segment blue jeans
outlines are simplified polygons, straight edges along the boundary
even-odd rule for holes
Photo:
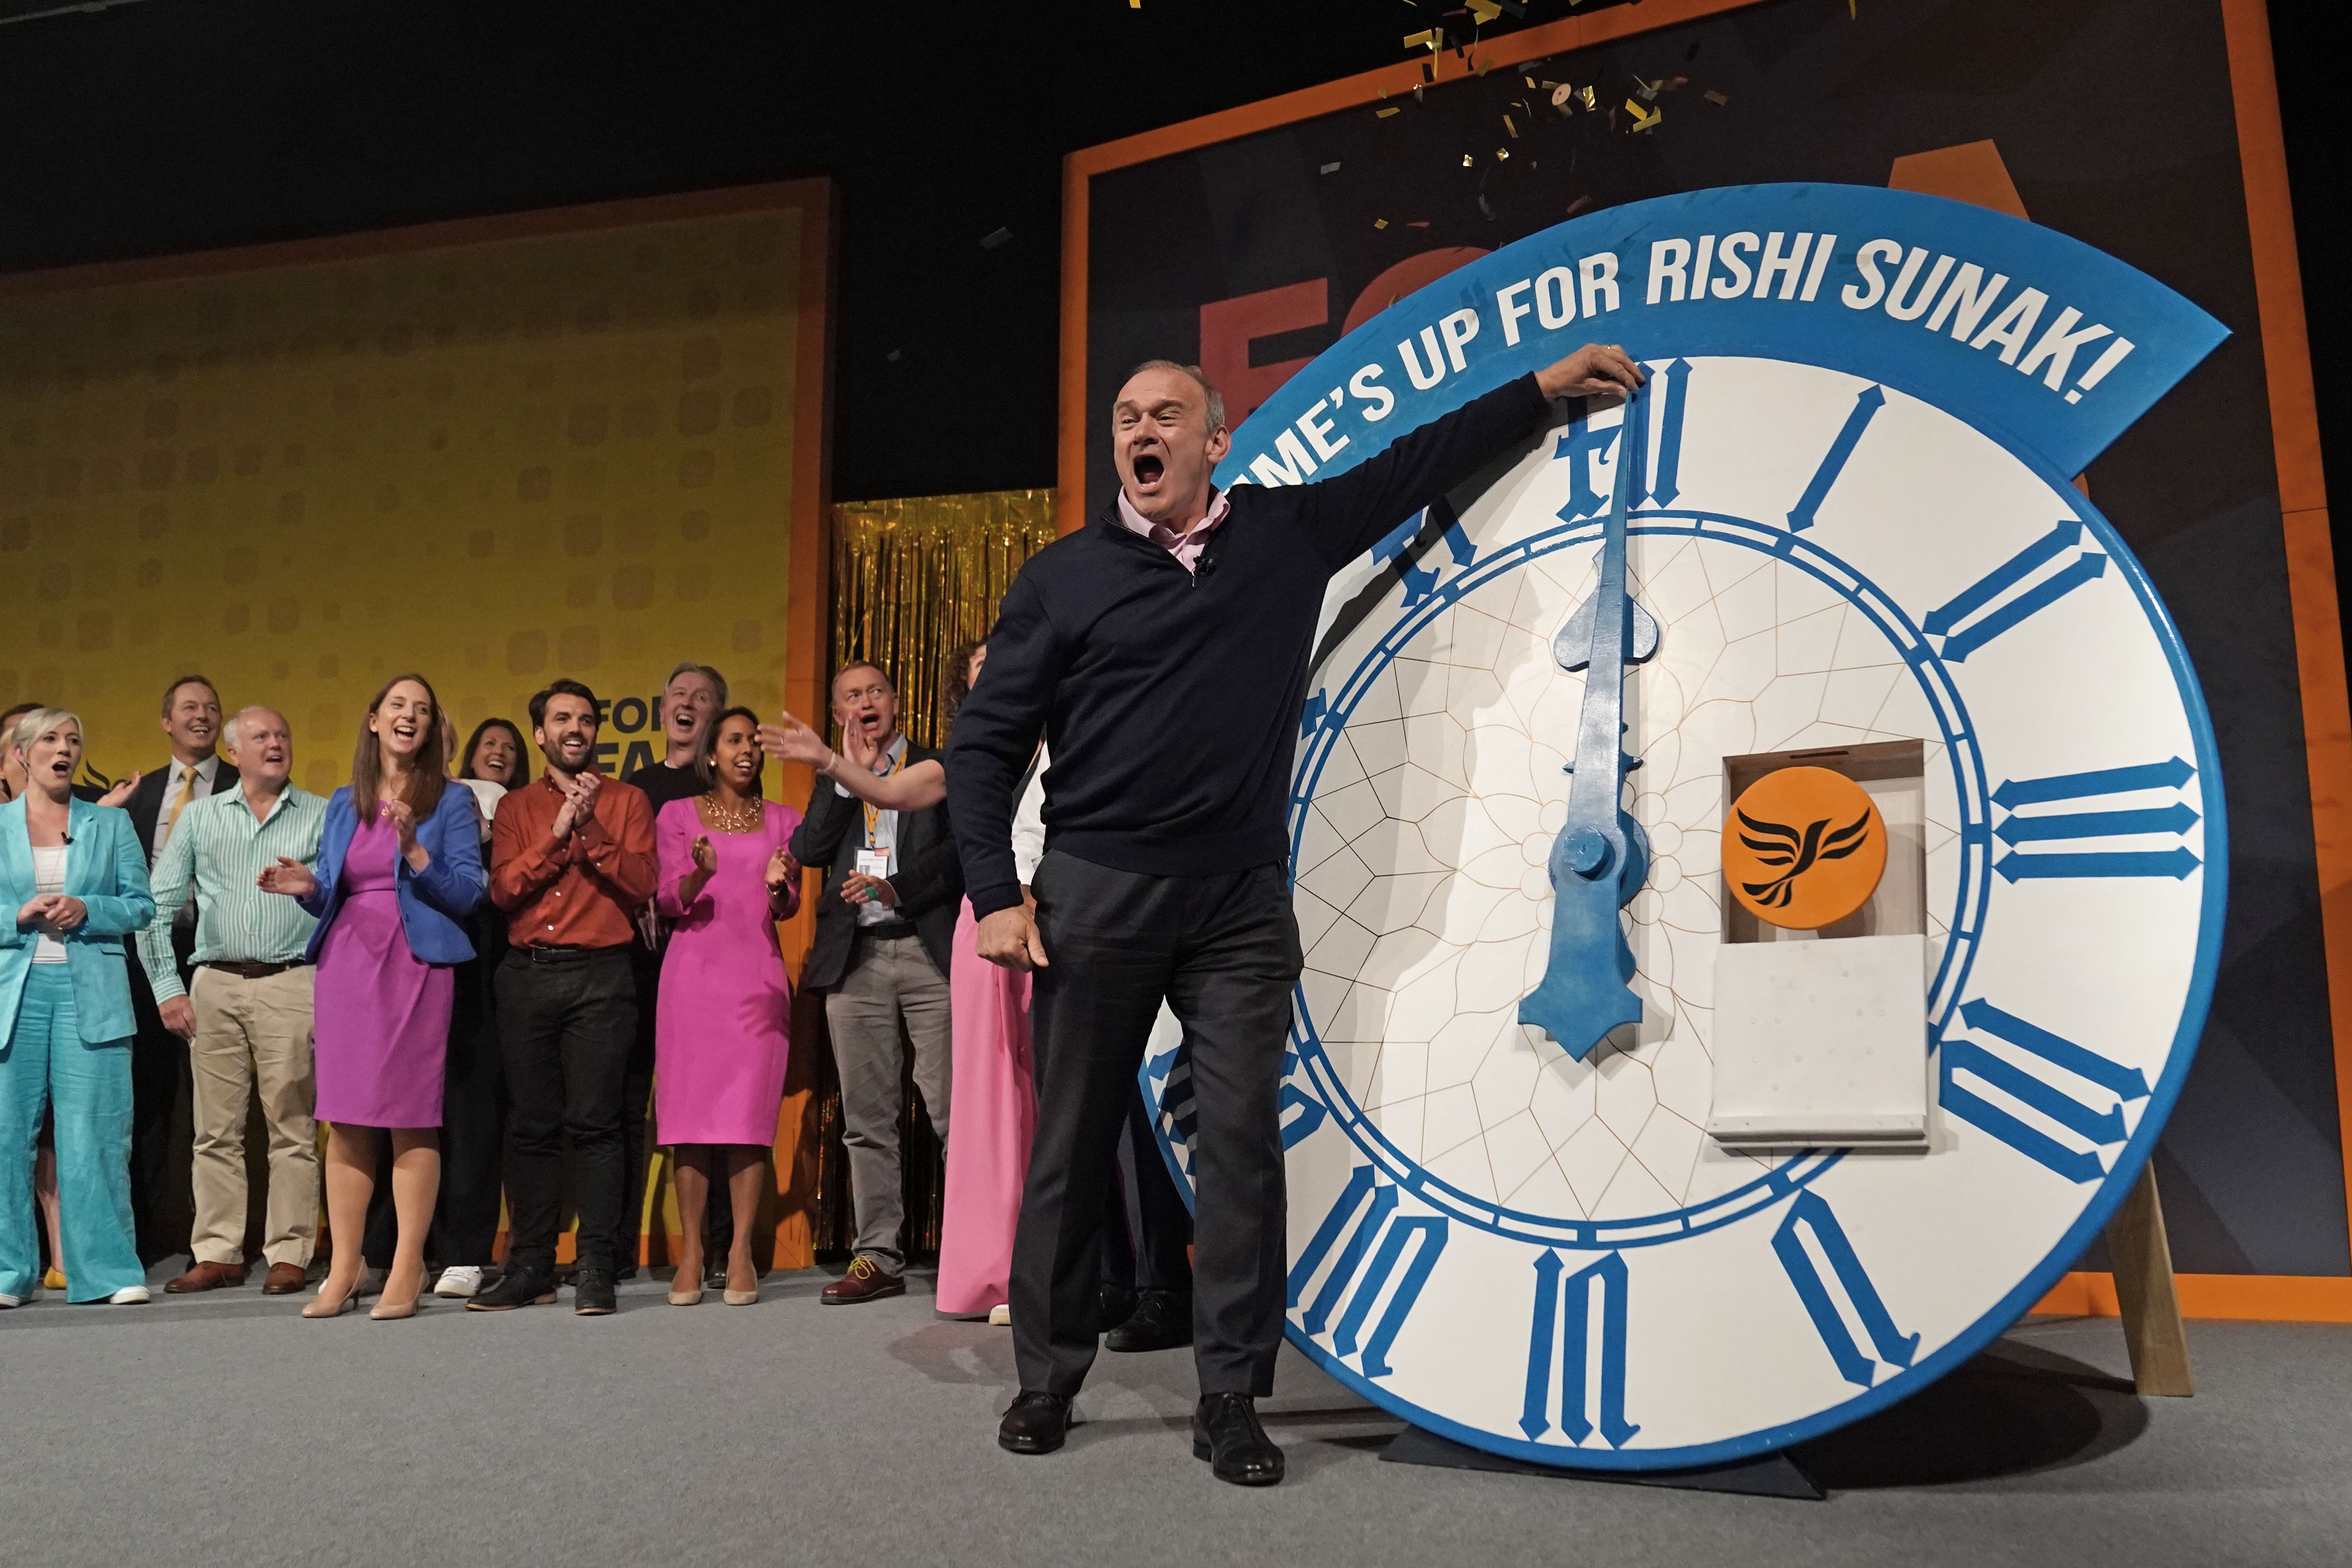
[[[129,1038],[92,1044],[79,1038],[69,976],[65,963],[29,964],[17,1016],[0,1052],[0,1294],[28,1298],[39,1282],[38,1246],[32,1179],[36,1143],[46,1101],[54,1105],[64,1271],[72,1302],[103,1300],[118,1290],[145,1282],[133,1238],[128,1164],[132,1100]]]

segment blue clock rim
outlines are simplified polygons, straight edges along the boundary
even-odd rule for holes
[[[1930,986],[1930,998],[1942,994],[1944,1005],[1930,1019],[1936,1034],[1958,1005],[1977,950],[1990,893],[1990,787],[1964,698],[1941,660],[1934,657],[1924,633],[1878,584],[1828,552],[1784,532],[1778,547],[1765,547],[1754,535],[1775,537],[1775,530],[1753,520],[1669,506],[1628,517],[1630,534],[1712,539],[1780,558],[1822,581],[1864,612],[1904,657],[1909,675],[1923,687],[1943,732],[1962,811],[1963,869],[1954,917],[1947,931],[1943,956]],[[1820,1177],[1843,1158],[1843,1151],[1832,1151],[1790,1180],[1790,1166],[1779,1167],[1701,1205],[1604,1222],[1612,1229],[1658,1232],[1602,1241],[1599,1237],[1547,1237],[1525,1233],[1565,1222],[1481,1202],[1438,1178],[1389,1174],[1421,1198],[1468,1223],[1523,1241],[1590,1252],[1667,1244],[1736,1222],[1760,1206],[1769,1206]],[[1415,617],[1416,635],[1461,596],[1464,580],[1485,569],[1472,588],[1536,558],[1597,536],[1601,523],[1597,518],[1574,520],[1526,536],[1483,561],[1474,562],[1442,590],[1448,602],[1431,605]],[[1302,988],[1298,1006],[1304,1040],[1293,1049],[1308,1063],[1311,1075],[1339,1082],[1305,1005]],[[1340,1121],[1378,1141],[1395,1167],[1417,1170],[1419,1164],[1391,1146],[1341,1088],[1339,1092],[1355,1114]],[[1410,637],[1382,653],[1376,647],[1341,683],[1341,690],[1356,689],[1373,669],[1392,664]],[[1847,594],[1814,563],[1812,557],[1827,558],[1883,602],[1885,609]],[[1318,775],[1343,723],[1328,727],[1299,766]],[[1294,790],[1292,852],[1296,861],[1310,796]],[[1889,612],[1924,658],[1915,658],[1887,622]],[[1383,1158],[1352,1131],[1351,1141],[1379,1167]],[[1449,1202],[1438,1203],[1428,1195],[1431,1185],[1443,1190]],[[1972,868],[1967,864],[1973,845],[1978,862]],[[1706,532],[1708,524],[1737,531]],[[1515,565],[1505,559],[1515,552],[1523,558]],[[1519,1229],[1506,1228],[1505,1219],[1519,1222]],[[1659,1231],[1681,1220],[1679,1231]],[[1700,1213],[1711,1215],[1702,1223],[1691,1223]],[[1492,1217],[1469,1211],[1490,1210]],[[1734,1206],[1754,1194],[1754,1201]]]
[[[1489,1453],[1566,1470],[1660,1470],[1701,1468],[1772,1453],[1874,1415],[1924,1389],[1970,1359],[2017,1322],[2068,1271],[2124,1202],[2149,1158],[2186,1082],[2210,1009],[2219,964],[2230,863],[2226,801],[2210,714],[2179,632],[2137,557],[2086,494],[2071,501],[2141,604],[2172,672],[2191,734],[2205,807],[2200,925],[2189,984],[2168,1061],[2137,1128],[2088,1203],[2042,1260],[1984,1314],[1927,1358],[1872,1388],[1801,1418],[1710,1443],[1669,1449],[1594,1450],[1534,1443],[1476,1428],[1428,1411],[1348,1367],[1286,1319],[1285,1333],[1290,1343],[1326,1374],[1382,1410],[1438,1435]],[[2072,477],[2059,473],[2029,446],[1947,406],[1902,379],[1880,375],[1877,382],[1938,408],[2002,447],[2053,489],[2073,489]],[[1161,1153],[1189,1207],[1196,1195],[1171,1148],[1156,1101],[1151,1101]]]

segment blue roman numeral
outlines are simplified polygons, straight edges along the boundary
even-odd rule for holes
[[[1657,395],[1642,402],[1657,431],[1658,450],[1646,489],[1646,500],[1659,506],[1670,505],[1678,494],[1678,470],[1687,395],[1687,383],[1691,368],[1685,360],[1676,358],[1658,373],[1664,384]]]
[[[1819,510],[1861,440],[1863,435],[1885,400],[1882,386],[1874,385],[1863,390],[1823,459],[1787,518],[1790,532],[1801,532],[1813,526]]]
[[[2180,790],[2196,773],[2191,765],[2175,756],[2168,762],[2021,781],[2005,781],[1990,795],[1992,803],[2009,814],[1991,832],[2013,851],[1998,858],[1992,868],[2005,879],[2102,877],[2185,877],[2202,863],[2188,847],[2042,851],[2020,851],[2016,846],[2147,836],[2182,837],[2201,819],[2193,807],[2178,800],[2169,805],[2017,816],[2016,806],[2155,790]]]
[[[1313,1134],[1328,1115],[1328,1108],[1292,1084],[1286,1083],[1281,1089],[1278,1103],[1278,1115],[1286,1116],[1294,1110],[1298,1113],[1281,1122],[1282,1142],[1286,1151]]]
[[[2103,575],[2107,557],[2084,548],[2077,559],[2032,586],[2012,594],[2029,574],[2079,544],[2084,530],[2080,521],[2063,521],[1922,619],[1923,631],[1944,639],[1940,656],[1948,662],[1962,662],[1974,652],[2078,587]]]
[[[1558,437],[1553,459],[1570,463],[1569,500],[1557,515],[1569,522],[1594,515],[1608,507],[1612,499],[1600,493],[1591,483],[1591,461],[1607,458],[1625,427],[1622,423],[1594,431],[1588,417],[1574,421]]]
[[[1551,1368],[1556,1349],[1559,1363],[1559,1428],[1573,1442],[1581,1445],[1596,1428],[1585,1414],[1592,1368],[1589,1367],[1591,1297],[1597,1288],[1601,1297],[1601,1365],[1599,1369],[1599,1430],[1612,1447],[1620,1447],[1641,1429],[1625,1419],[1626,1352],[1629,1274],[1622,1255],[1614,1252],[1563,1280],[1564,1263],[1556,1252],[1547,1249],[1534,1265],[1537,1277],[1521,1429],[1532,1442],[1550,1428]]]
[[[1301,1318],[1301,1328],[1311,1336],[1324,1333],[1335,1311],[1340,1315],[1331,1336],[1332,1349],[1343,1357],[1361,1353],[1360,1367],[1366,1377],[1383,1377],[1393,1370],[1385,1360],[1447,1241],[1449,1222],[1442,1216],[1398,1217],[1398,1188],[1377,1182],[1372,1166],[1358,1166],[1316,1233],[1295,1261],[1287,1280],[1286,1307],[1297,1309],[1327,1258],[1338,1254]],[[1375,1324],[1370,1318],[1393,1277],[1396,1286]],[[1410,1266],[1403,1263],[1408,1248],[1414,1252]]]
[[[2053,1067],[2116,1095],[2117,1103],[2102,1110],[1972,1041],[1948,1035],[1940,1044],[1941,1071],[1940,1104],[1947,1112],[1979,1129],[2067,1180],[2079,1184],[2100,1180],[2108,1169],[2098,1150],[2125,1142],[2128,1135],[2121,1104],[2147,1098],[2152,1091],[2146,1076],[1979,999],[1964,1004],[1958,1010],[1967,1028],[2003,1040]],[[1998,1090],[2095,1146],[2088,1152],[2072,1149],[1957,1080],[1960,1071]]]
[[[1863,1389],[1874,1386],[1876,1363],[1856,1342],[1829,1289],[1799,1235],[1800,1226],[1810,1229],[1871,1342],[1877,1359],[1899,1367],[1910,1366],[1921,1336],[1901,1334],[1828,1203],[1810,1189],[1798,1196],[1772,1237],[1772,1246],[1842,1376]]]

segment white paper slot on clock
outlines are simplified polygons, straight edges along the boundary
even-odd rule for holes
[[[1815,942],[1728,942],[1717,948],[1715,963],[1714,1097],[1706,1130],[1718,1142],[1730,1145],[1924,1144],[1927,1133],[1927,939],[1917,933]]]

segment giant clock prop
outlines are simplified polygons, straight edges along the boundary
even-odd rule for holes
[[[1943,199],[1853,187],[1780,184],[1665,197],[1573,221],[1487,256],[1390,309],[1315,361],[1239,430],[1222,483],[1301,483],[1364,459],[1394,436],[1589,340],[1624,343],[1650,375],[1642,395],[1553,428],[1396,533],[1332,586],[1300,731],[1291,805],[1296,900],[1306,954],[1282,1095],[1290,1193],[1288,1335],[1350,1388],[1425,1429],[1498,1454],[1566,1467],[1664,1469],[1768,1452],[1885,1406],[1959,1363],[2023,1313],[2076,1258],[2137,1177],[2187,1073],[2210,994],[2223,913],[2225,845],[2214,740],[2181,640],[2140,566],[2070,479],[2225,334],[2205,313],[2131,268],[2047,229]],[[1179,1176],[1190,1171],[1188,1071],[1181,1050],[1154,1050],[1142,1076]],[[1809,879],[1848,879],[1829,924],[1794,918]],[[1797,768],[1831,773],[1832,794],[1782,790]]]

